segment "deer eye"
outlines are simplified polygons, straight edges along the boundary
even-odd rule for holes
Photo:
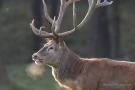
[[[51,47],[47,50],[49,51],[55,48],[53,47]]]
[[[53,47],[50,47],[50,49],[53,49]]]

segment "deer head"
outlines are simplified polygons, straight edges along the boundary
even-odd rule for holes
[[[32,55],[32,57],[36,64],[43,63],[48,65],[55,66],[56,63],[58,63],[61,57],[64,53],[66,50],[66,46],[64,42],[60,37],[57,41],[53,39],[46,39],[47,43],[42,47],[44,48],[42,48],[36,53]]]
[[[61,37],[69,35],[75,32],[81,28],[88,20],[89,19],[96,8],[112,4],[112,0],[111,2],[107,2],[107,0],[103,0],[105,1],[101,3],[101,0],[88,0],[88,2],[89,6],[88,11],[86,15],[82,21],[78,24],[77,25],[76,19],[75,2],[77,1],[81,1],[79,0],[60,0],[61,3],[60,8],[59,15],[57,19],[57,21],[55,17],[54,18],[54,19],[51,18],[48,13],[46,3],[42,0],[44,6],[44,10],[45,16],[50,23],[52,23],[52,29],[51,27],[52,33],[49,33],[45,31],[42,31],[43,26],[39,29],[38,30],[35,26],[34,28],[34,19],[30,25],[32,29],[35,34],[44,38],[46,38],[47,43],[45,44],[43,48],[42,48],[36,53],[32,55],[33,61],[34,59],[36,63],[41,62],[39,63],[44,63],[49,65],[53,65],[58,62],[59,62],[59,59],[64,53],[67,49],[67,48],[64,42]],[[72,2],[73,4],[73,24],[74,28],[73,29],[62,33],[58,33],[60,29],[60,25],[64,15],[66,9]]]

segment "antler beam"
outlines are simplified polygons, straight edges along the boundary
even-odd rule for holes
[[[44,8],[44,13],[47,20],[51,22],[49,23],[53,23],[53,21],[48,13],[47,6],[44,0],[42,0]]]
[[[41,31],[41,28],[40,30],[35,27],[34,24],[34,19],[31,24],[30,22],[30,27],[31,27],[33,32],[34,32],[35,35],[40,36],[46,38],[55,38],[53,34],[51,33],[49,33],[45,31]]]
[[[75,31],[79,30],[83,25],[84,27],[84,25],[89,19],[96,8],[104,6],[110,5],[114,2],[113,1],[109,2],[106,1],[108,0],[105,0],[105,1],[101,3],[101,0],[88,0],[89,7],[88,11],[86,15],[82,21],[77,27],[76,25],[77,30],[75,28],[69,31],[61,33],[59,33],[59,36],[65,36],[75,32]],[[73,8],[73,10],[74,10],[74,9]]]
[[[79,0],[67,0],[69,1],[64,0],[60,0],[61,3],[60,8],[58,19],[55,21],[49,16],[46,4],[44,0],[42,0],[44,6],[44,10],[45,16],[49,22],[53,24],[54,29],[53,33],[49,33],[45,31],[38,30],[38,29],[34,27],[34,19],[30,25],[31,26],[34,33],[39,36],[47,38],[56,38],[56,33],[58,37],[59,35],[60,37],[69,35],[69,34],[73,33],[78,30],[83,26],[84,26],[84,25],[89,19],[96,8],[105,6],[110,5],[114,2],[113,1],[109,2],[107,0],[103,0],[105,1],[101,3],[101,0],[88,0],[88,2],[89,6],[88,11],[86,15],[82,21],[81,21],[79,25],[77,25],[76,18],[75,3],[77,1],[81,1]],[[60,25],[64,15],[66,9],[72,2],[73,4],[73,23],[74,29],[72,29],[72,30],[61,33],[58,33],[60,29]]]

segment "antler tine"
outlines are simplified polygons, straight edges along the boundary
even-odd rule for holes
[[[42,0],[44,8],[44,13],[47,20],[51,23],[53,23],[53,21],[48,13],[47,6],[44,0]]]
[[[114,2],[113,1],[109,2],[106,1],[108,0],[103,0],[105,1],[101,3],[100,4],[101,0],[98,0],[96,6],[99,7],[110,5]]]
[[[56,38],[59,38],[58,34],[55,32],[55,24],[54,26],[56,19],[55,15],[54,18],[51,29],[52,31],[52,32]]]
[[[94,11],[97,7],[105,6],[109,5],[113,3],[113,1],[109,2],[106,1],[108,0],[106,0],[103,2],[101,3],[100,1],[102,0],[88,0],[89,7],[88,11],[86,15],[80,24],[75,27],[78,29],[75,29],[75,28],[69,31],[57,34],[60,36],[66,36],[72,33],[73,33],[79,29],[83,26],[84,26],[84,25],[89,19]],[[73,11],[74,13],[74,8]],[[71,0],[71,1],[72,1],[73,0]]]
[[[67,3],[66,0],[61,0],[61,4],[58,18],[55,24],[56,24],[55,32],[58,32],[60,28],[60,25],[64,15],[66,9],[68,5],[69,5],[75,1],[81,1],[79,0],[69,0]]]
[[[94,10],[94,6],[96,6],[93,4],[96,4],[96,0],[88,0],[89,6],[88,12],[87,13],[85,17],[82,21],[77,27],[76,25],[77,30],[75,28],[69,31],[61,33],[59,33],[59,36],[66,36],[72,33],[73,33],[79,29],[86,23],[92,14]],[[73,5],[73,14],[74,12],[75,8],[74,10],[75,7]],[[73,17],[74,19],[74,16]]]
[[[89,6],[88,11],[86,15],[79,25],[77,25],[76,19],[75,4],[76,1],[81,1],[79,0],[70,0],[66,2],[66,0],[61,0],[61,3],[59,15],[57,20],[56,22],[54,17],[54,20],[51,19],[47,11],[47,7],[44,1],[45,0],[41,0],[43,1],[44,9],[45,16],[52,24],[53,30],[52,28],[52,33],[44,32],[46,31],[41,31],[42,27],[39,31],[38,29],[34,27],[34,19],[30,25],[34,33],[39,36],[47,38],[55,38],[69,35],[69,34],[73,33],[82,27],[88,20],[91,16],[94,11],[97,7],[100,7],[109,5],[113,3],[113,1],[109,2],[106,1],[108,0],[103,0],[105,1],[101,3],[101,0],[88,0],[88,2]],[[60,29],[60,25],[64,15],[66,9],[69,4],[70,4],[73,3],[73,23],[74,29],[71,30],[66,32],[60,33],[58,33],[59,29]]]
[[[44,7],[44,11],[45,17],[46,17],[48,21],[50,21],[51,24],[52,22],[52,33],[49,33],[45,31],[42,31],[42,28],[44,27],[40,27],[40,29],[37,29],[34,25],[34,19],[31,24],[30,22],[30,25],[34,33],[39,36],[46,38],[55,38],[59,37],[59,34],[57,34],[60,28],[60,25],[64,15],[66,9],[69,4],[75,1],[80,1],[78,0],[69,0],[67,3],[66,0],[61,0],[61,3],[59,15],[57,21],[55,20],[55,16],[53,21],[53,18],[52,20],[48,13],[47,8],[47,6],[44,0],[42,0]]]
[[[74,31],[78,30],[77,29],[77,23],[76,14],[75,1],[73,3],[73,25],[75,30]]]
[[[77,1],[81,1],[79,0],[70,0],[67,2],[67,6],[72,3]]]
[[[88,21],[95,9],[95,5],[97,0],[88,0],[89,7],[88,11],[86,15],[82,21],[78,26],[79,29]]]
[[[66,0],[61,0],[61,2],[59,14],[57,21],[56,20],[55,32],[58,32],[60,28],[60,25],[64,15],[66,8]]]
[[[34,33],[35,34],[38,36],[40,36],[46,38],[55,38],[55,36],[51,33],[49,33],[45,31],[41,31],[42,27],[41,26],[40,30],[35,27],[34,24],[34,19],[31,24],[30,22],[30,28],[31,26],[32,30]]]
[[[78,28],[81,28],[88,20],[91,16],[94,11],[97,7],[105,6],[109,5],[113,3],[113,1],[109,2],[106,1],[108,0],[105,0],[102,4],[101,2],[100,4],[101,0],[88,0],[89,6],[88,12],[87,13],[85,17],[82,21],[78,26]],[[96,3],[97,3],[97,4],[96,5]]]

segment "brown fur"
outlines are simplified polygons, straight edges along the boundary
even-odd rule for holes
[[[66,56],[63,55],[60,64],[57,65],[59,66],[52,69],[54,69],[53,71],[55,79],[61,86],[68,87],[72,90],[135,90],[135,63],[131,62],[123,61],[118,61],[105,58],[95,58],[89,59],[81,58],[73,53],[73,52],[69,50],[68,54],[66,54]],[[64,61],[63,58],[65,58],[65,56],[67,61]],[[69,80],[67,83],[66,80]],[[69,84],[70,83],[72,84]]]
[[[61,86],[68,88],[72,90],[135,90],[135,64],[134,62],[122,61],[118,61],[105,58],[93,58],[89,59],[85,58],[81,58],[73,52],[66,46],[64,42],[58,43],[58,44],[51,41],[52,42],[48,42],[41,50],[40,49],[37,53],[33,54],[33,59],[37,60],[38,59],[43,58],[45,63],[46,64],[52,67],[52,73],[55,79],[59,84]],[[49,48],[53,46],[54,47],[54,51],[49,52],[50,54],[48,55],[48,50],[51,50],[47,48]],[[47,58],[45,57],[49,56],[51,57]]]
[[[121,61],[117,61],[105,58],[95,58],[89,59],[81,58],[73,53],[73,52],[69,50],[68,55],[66,51],[66,57],[64,54],[61,59],[62,61],[54,68],[53,76],[54,74],[55,79],[60,85],[65,87],[69,87],[73,90],[134,90],[135,88],[135,63],[131,62]],[[77,89],[77,85],[79,87],[80,85],[80,89]],[[63,58],[66,58],[64,61]],[[69,80],[67,83],[66,80]],[[72,86],[67,86],[70,85]],[[70,83],[72,84],[69,84]]]

